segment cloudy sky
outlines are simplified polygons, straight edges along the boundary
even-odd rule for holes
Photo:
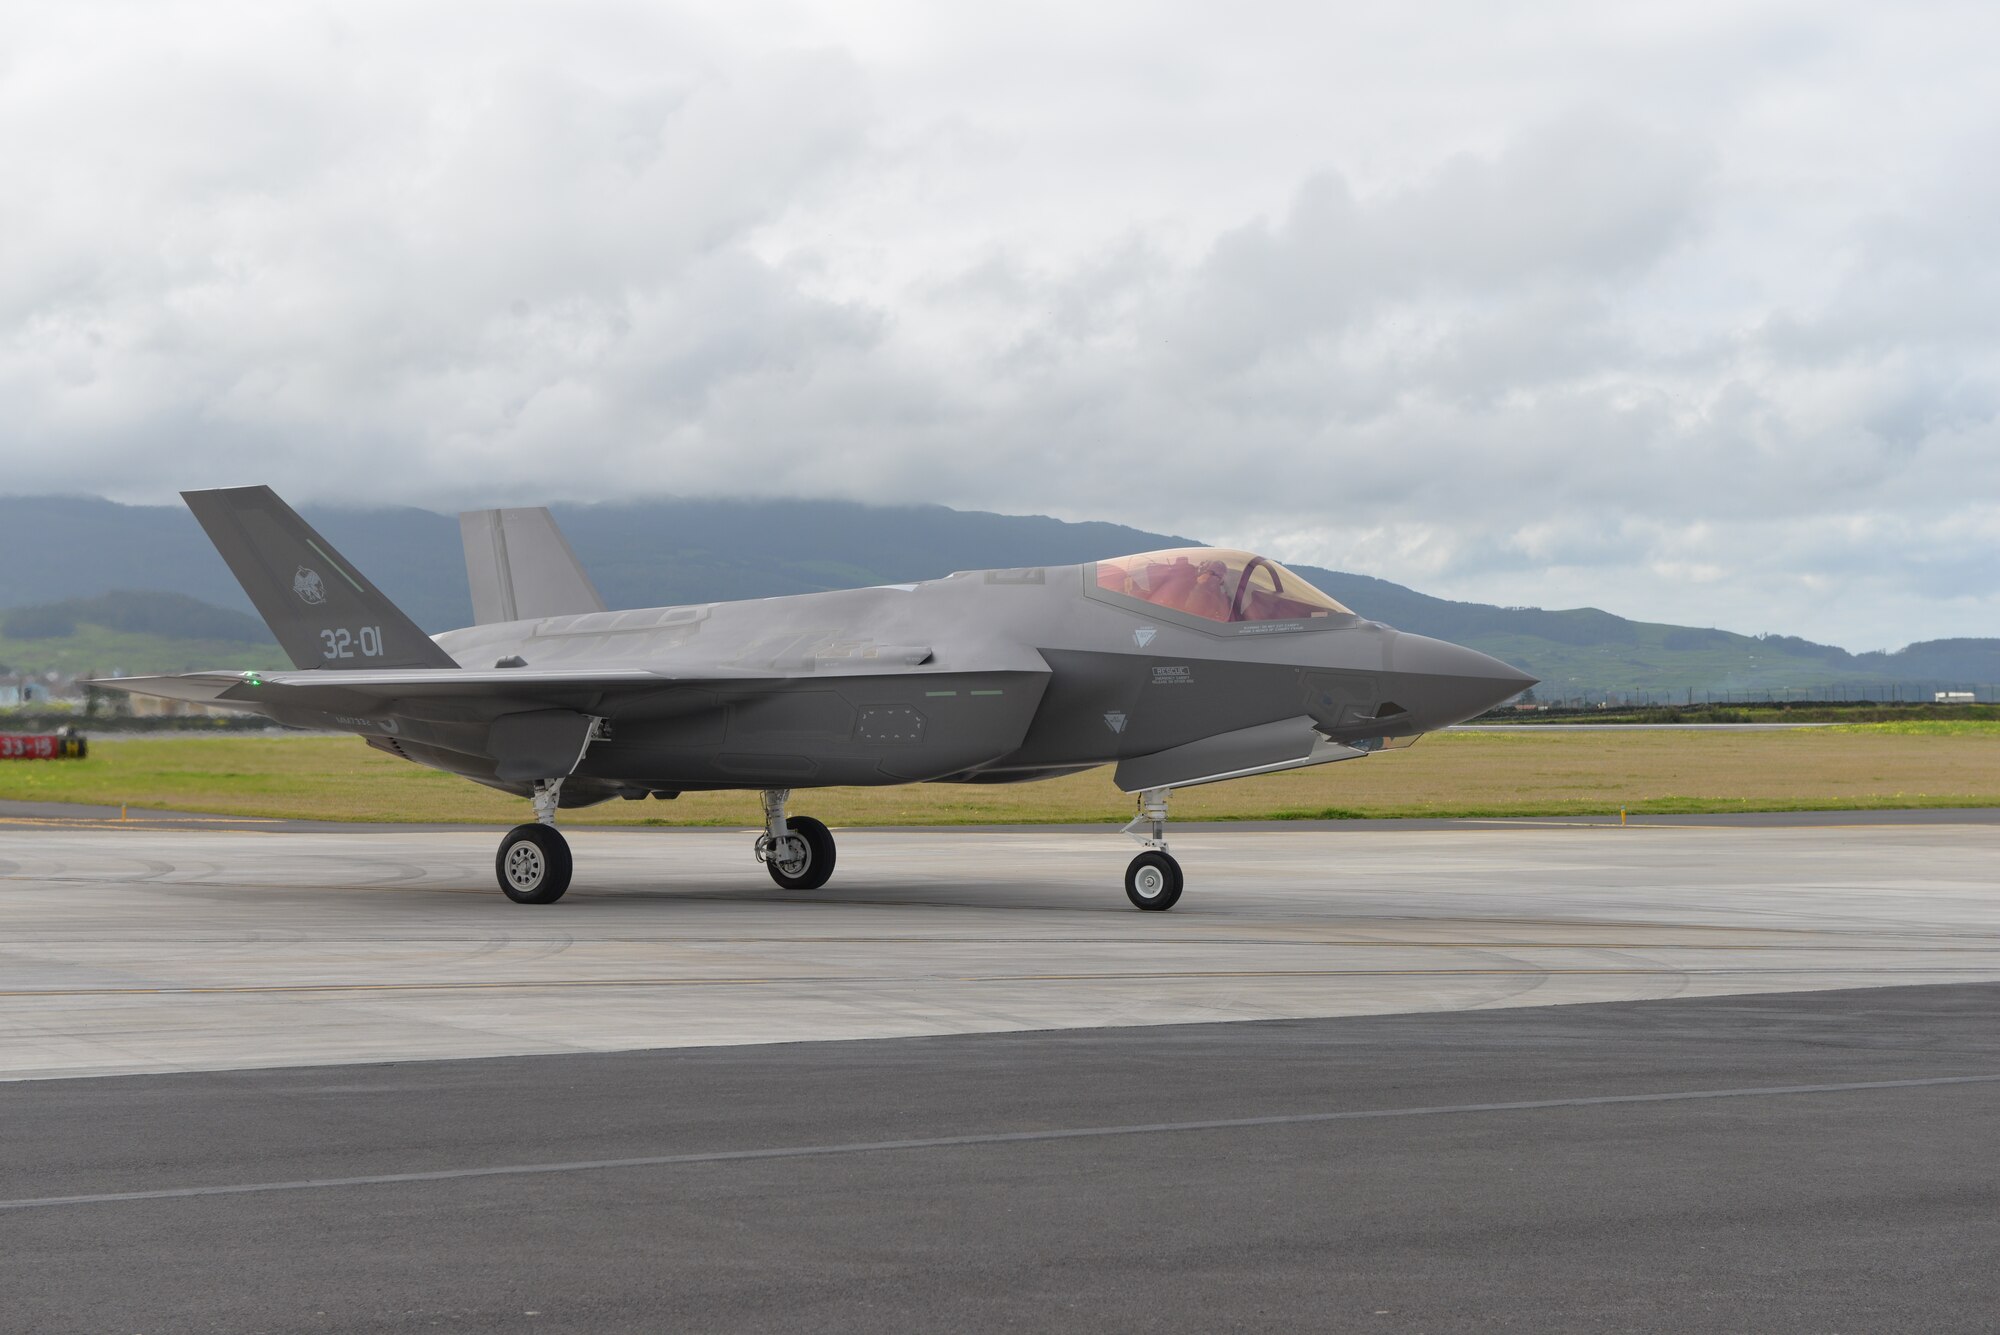
[[[1861,650],[2000,628],[2000,5],[1678,0],[1666,4],[940,3],[188,4],[0,5],[0,488],[164,502],[180,487],[269,481],[296,501],[466,506],[675,493],[833,496],[1118,520],[1393,579],[1445,596],[1802,634]]]

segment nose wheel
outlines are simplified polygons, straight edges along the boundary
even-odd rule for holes
[[[1126,896],[1136,908],[1147,911],[1164,911],[1172,908],[1180,898],[1184,883],[1181,867],[1167,850],[1166,829],[1169,788],[1144,789],[1138,796],[1139,813],[1122,831],[1146,848],[1128,864],[1125,879]]]
[[[1172,908],[1181,896],[1184,881],[1181,867],[1169,853],[1157,850],[1148,850],[1137,855],[1128,866],[1125,877],[1126,894],[1131,903],[1140,910],[1163,911]]]

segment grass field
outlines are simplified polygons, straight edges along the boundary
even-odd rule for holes
[[[1295,819],[1637,813],[2000,806],[2000,724],[1904,724],[1757,733],[1655,731],[1550,733],[1528,730],[1435,734],[1414,748],[1312,769],[1187,790],[1175,795],[1172,815],[1186,820]],[[97,740],[85,761],[0,762],[0,798],[339,820],[511,824],[527,818],[527,803],[387,756],[347,738],[284,736]],[[936,785],[802,792],[794,808],[837,825],[1123,822],[1134,803],[1113,787],[1109,769],[1042,783],[991,787]],[[750,826],[758,820],[757,799],[750,793],[690,794],[674,801],[614,802],[564,814],[565,823]]]
[[[1510,726],[1541,726],[1583,723],[1604,724],[1715,724],[1824,722],[1848,724],[1931,721],[2000,723],[2000,704],[1970,704],[1833,702],[1816,704],[1730,704],[1660,705],[1613,709],[1555,709],[1544,711],[1498,710],[1480,722],[1500,722]]]
[[[1829,730],[1837,732],[1855,732],[1910,736],[2000,736],[2000,721],[1988,719],[1932,719],[1888,722],[1871,724],[1841,724]]]

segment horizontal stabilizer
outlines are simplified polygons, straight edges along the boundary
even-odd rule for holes
[[[461,533],[476,623],[482,625],[606,611],[603,600],[546,507],[472,511],[460,514]]]
[[[456,662],[267,486],[183,492],[183,498],[294,665],[301,669],[455,668]]]
[[[230,671],[219,671],[170,675],[148,675],[84,680],[82,685],[130,694],[195,703],[230,703],[222,698],[232,688],[244,685],[247,674]]]

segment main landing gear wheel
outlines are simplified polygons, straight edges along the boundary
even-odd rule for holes
[[[787,820],[788,836],[781,847],[767,855],[765,864],[774,882],[782,888],[812,890],[824,886],[834,870],[836,851],[833,836],[824,824],[810,817],[792,817]]]
[[[541,905],[554,903],[562,897],[569,885],[573,867],[572,855],[566,840],[553,826],[537,823],[516,826],[502,839],[496,859],[496,874],[501,890],[516,903]]]
[[[1171,909],[1181,896],[1184,882],[1180,865],[1170,854],[1150,849],[1136,856],[1128,866],[1125,878],[1126,892],[1131,903],[1140,910],[1161,911]]]

